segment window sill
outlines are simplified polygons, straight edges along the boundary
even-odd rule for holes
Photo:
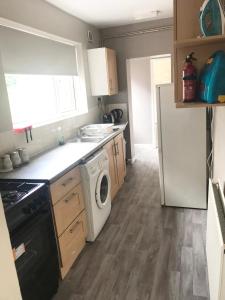
[[[80,112],[76,112],[65,114],[64,116],[62,115],[61,117],[50,120],[43,122],[42,122],[35,124],[32,125],[33,128],[37,128],[49,125],[65,120],[83,115],[87,113],[88,113],[88,108],[87,110]]]

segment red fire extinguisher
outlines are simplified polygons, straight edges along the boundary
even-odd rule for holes
[[[197,71],[192,62],[196,60],[197,59],[193,57],[194,53],[195,52],[193,52],[186,56],[184,67],[183,70],[183,101],[186,102],[192,102],[196,100],[197,82]]]

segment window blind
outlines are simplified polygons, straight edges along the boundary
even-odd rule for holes
[[[31,74],[54,75],[70,75],[74,76],[77,75],[77,70],[76,47],[68,45],[59,42],[44,38],[20,31],[0,26],[0,50],[2,58],[3,69],[5,73],[12,74]]]

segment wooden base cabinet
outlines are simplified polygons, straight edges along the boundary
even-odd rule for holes
[[[78,166],[67,173],[50,186],[55,224],[55,228],[58,240],[58,244],[61,266],[61,275],[62,279],[66,276],[72,265],[84,247],[87,233],[86,228],[86,216],[84,206],[84,200],[81,179],[79,166]]]
[[[119,135],[115,137],[114,142],[115,142],[116,156],[117,172],[119,188],[124,183],[124,179],[126,174],[126,167],[124,149],[124,139],[123,134],[119,134]]]
[[[86,242],[86,227],[85,212],[83,211],[73,222],[59,238],[59,246],[60,248],[62,265],[61,270],[61,275],[63,279],[65,276],[68,272],[76,259],[84,247]]]
[[[126,174],[126,173],[125,150],[123,133],[121,133],[112,140],[105,145],[104,147],[106,150],[108,154],[109,160],[109,170],[111,181],[111,199],[113,200],[115,197],[119,189],[122,185],[124,181],[124,178]]]
[[[117,193],[119,188],[118,181],[117,170],[116,157],[116,153],[115,144],[114,140],[109,141],[104,147],[106,150],[108,154],[109,160],[109,170],[111,182],[111,199],[113,199]]]

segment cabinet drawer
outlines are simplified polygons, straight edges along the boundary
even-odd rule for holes
[[[69,191],[79,183],[80,183],[80,171],[79,166],[78,166],[67,173],[50,186],[51,193],[52,199],[52,203],[53,205],[69,192]]]
[[[58,236],[60,236],[63,232],[73,221],[81,212],[84,208],[84,202],[83,198],[82,185],[80,184],[73,189],[64,197],[54,205],[53,209],[54,209],[55,220],[57,231]]]
[[[84,210],[66,230],[61,236],[59,239],[59,243],[61,255],[62,265],[61,271],[62,277],[64,277],[85,245],[86,233],[86,222],[85,213]]]

